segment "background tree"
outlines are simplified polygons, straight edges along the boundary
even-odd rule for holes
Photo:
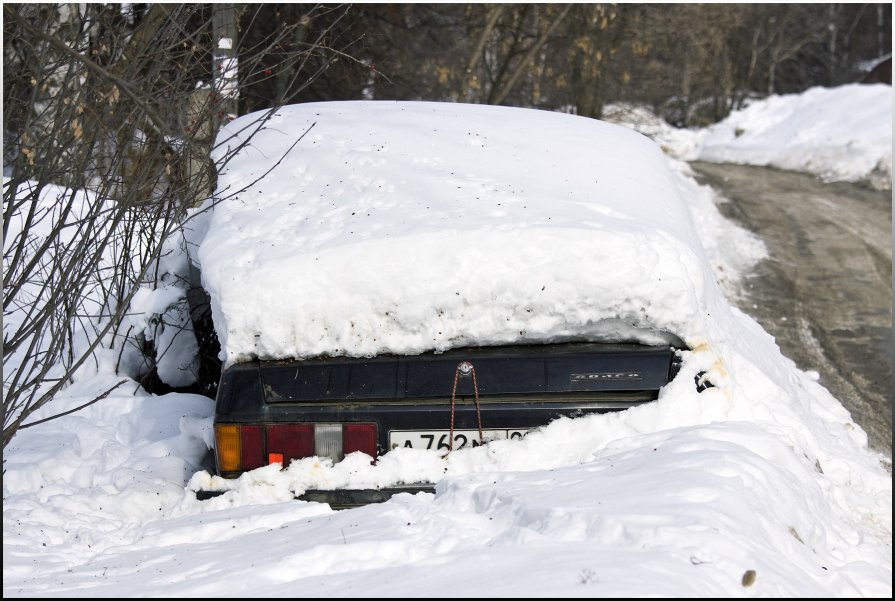
[[[209,127],[222,110],[212,88],[212,5],[3,4],[4,47],[3,329],[3,447],[19,429],[35,424],[27,419],[48,404],[84,363],[97,361],[97,351],[120,353],[124,345],[139,342],[121,330],[130,302],[142,284],[155,280],[154,268],[168,238],[196,213],[190,208],[211,195],[216,169],[244,146],[273,113],[266,111],[240,133],[240,141],[219,138],[218,144],[229,150],[212,163]],[[305,58],[340,54],[313,41],[283,50],[302,26],[300,19],[261,37],[248,37],[251,45],[238,48],[241,72],[249,84],[265,78],[263,62],[275,54],[299,69]],[[242,18],[251,22],[261,7],[247,7]]]
[[[336,27],[364,68],[334,59],[313,83],[294,94],[289,101],[353,99],[439,100],[526,106],[599,117],[603,104],[624,101],[646,104],[677,125],[703,125],[721,119],[747,99],[774,93],[794,93],[815,85],[836,85],[860,80],[860,62],[877,57],[891,47],[891,4],[523,4],[364,4],[352,6]],[[259,93],[253,106],[261,106],[276,96],[271,90]]]

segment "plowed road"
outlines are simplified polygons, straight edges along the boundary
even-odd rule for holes
[[[732,300],[774,336],[783,353],[795,361],[801,369],[818,371],[821,383],[837,397],[869,435],[871,447],[891,457],[892,439],[892,194],[850,184],[824,184],[812,176],[759,167],[691,162],[701,182],[709,184],[730,201],[719,205],[722,213],[764,239],[770,258],[760,263],[744,284],[743,297]]]

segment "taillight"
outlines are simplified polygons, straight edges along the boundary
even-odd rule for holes
[[[369,455],[374,458],[376,457],[376,425],[364,423],[356,424],[344,424],[342,429],[343,449],[344,455],[357,451],[361,451]]]
[[[291,460],[315,455],[315,443],[314,428],[312,424],[279,424],[267,426],[267,454],[281,454],[281,465],[286,468]]]
[[[264,464],[262,426],[215,425],[216,451],[219,472],[247,471],[259,467]]]
[[[241,470],[246,471],[258,468],[265,464],[265,460],[263,434],[263,430],[262,426],[239,426],[240,430],[241,446]]]
[[[291,460],[314,456],[331,458],[335,462],[342,460],[346,454],[361,450],[375,459],[377,447],[377,429],[374,423],[292,423],[288,424],[254,425],[215,425],[216,447],[219,474],[253,470],[263,465],[277,463],[287,468]]]
[[[342,446],[342,428],[341,424],[315,424],[315,441],[314,454],[320,457],[328,457],[334,462],[340,461],[344,456]]]
[[[215,425],[217,467],[219,472],[225,472],[236,471],[240,469],[240,446],[239,427],[234,425]]]

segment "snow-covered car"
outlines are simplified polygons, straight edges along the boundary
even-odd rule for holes
[[[640,134],[596,120],[527,109],[424,102],[336,102],[282,107],[218,177],[219,198],[198,254],[225,362],[215,416],[217,474],[230,478],[265,465],[316,456],[336,462],[357,451],[374,459],[399,447],[453,453],[497,439],[519,438],[559,417],[622,410],[655,400],[680,370],[680,353],[698,343],[706,312],[699,288],[712,277],[674,180],[658,147]],[[383,499],[405,486],[376,491],[307,491],[304,498],[362,502]],[[217,139],[222,149],[242,144],[241,133],[256,114],[232,122]]]

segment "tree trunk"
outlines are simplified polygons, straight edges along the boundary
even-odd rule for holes
[[[504,9],[504,5],[500,4],[490,8],[485,26],[464,70],[461,84],[460,97],[470,101],[474,100],[476,96],[474,92],[477,78],[474,72],[483,55],[485,46],[493,31]],[[482,87],[478,85],[479,91]]]
[[[519,62],[511,75],[489,99],[489,104],[501,104],[511,92],[517,80],[531,62],[534,57],[537,53],[546,43],[551,35],[563,20],[571,9],[571,5],[566,5],[562,12],[557,15],[544,32],[542,32],[538,39],[528,50]]]
[[[213,4],[213,33],[214,89],[219,105],[217,116],[216,130],[237,116],[238,112],[238,70],[236,46],[237,42],[236,13],[233,3]]]

